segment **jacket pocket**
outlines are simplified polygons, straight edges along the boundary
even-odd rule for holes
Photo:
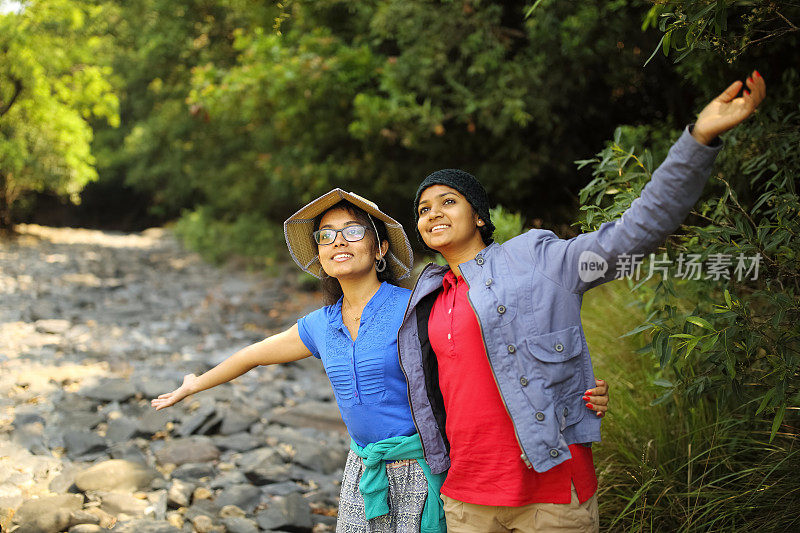
[[[581,354],[583,345],[578,325],[569,328],[526,339],[527,348],[535,360],[535,374],[542,382],[545,389],[557,389],[549,393],[560,397],[562,392],[581,388],[583,381],[581,359],[577,356]]]

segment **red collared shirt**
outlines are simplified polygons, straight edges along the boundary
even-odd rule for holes
[[[571,483],[575,486],[579,501],[584,502],[595,493],[597,486],[591,448],[576,444],[569,446],[572,458],[543,473],[527,468],[520,458],[521,452],[512,423],[501,397],[492,372],[478,322],[467,296],[468,284],[450,270],[444,277],[442,290],[434,303],[428,323],[429,338],[438,360],[439,380],[447,416],[445,429],[450,445],[451,466],[441,492],[451,498],[468,503],[497,506],[519,506],[535,503],[571,503]]]

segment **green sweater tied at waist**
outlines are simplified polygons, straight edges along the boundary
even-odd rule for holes
[[[389,483],[385,465],[385,461],[417,460],[425,475],[428,485],[428,494],[424,505],[420,533],[446,533],[446,526],[440,492],[446,474],[433,474],[425,461],[419,435],[393,437],[369,444],[363,448],[351,440],[351,449],[363,459],[364,469],[359,484],[359,489],[364,499],[366,518],[370,519],[389,513],[388,493]]]

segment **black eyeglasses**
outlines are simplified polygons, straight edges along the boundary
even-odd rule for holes
[[[341,232],[345,240],[349,242],[354,242],[362,240],[364,238],[367,228],[362,225],[351,225],[340,229],[325,228],[313,232],[315,242],[320,245],[327,245],[331,244],[336,240],[337,234]]]

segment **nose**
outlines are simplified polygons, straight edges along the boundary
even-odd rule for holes
[[[344,233],[342,231],[338,231],[340,232],[337,232],[336,236],[332,244],[333,244],[334,247],[345,246],[349,243],[348,242],[344,237]]]

